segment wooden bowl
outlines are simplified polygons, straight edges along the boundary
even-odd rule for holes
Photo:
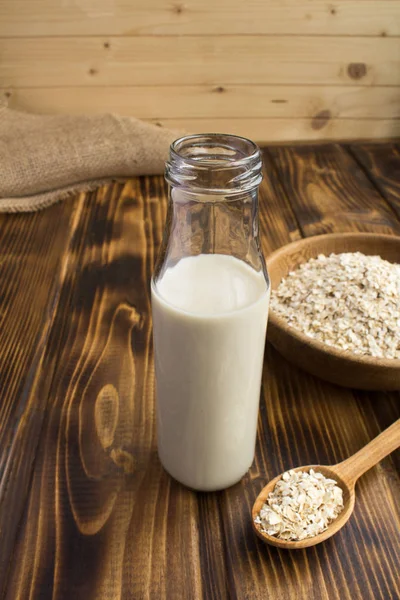
[[[368,390],[400,390],[400,360],[377,358],[352,354],[326,345],[307,336],[298,330],[288,325],[282,317],[270,309],[267,338],[272,344],[287,360],[308,372],[329,382],[343,386]],[[368,255],[378,255],[391,262],[400,263],[400,237],[387,235],[356,233],[334,234],[316,236],[292,243],[279,249],[268,257],[267,265],[271,281],[272,290],[277,288],[282,278],[301,264],[321,254],[328,255],[332,253],[354,252],[358,251]]]

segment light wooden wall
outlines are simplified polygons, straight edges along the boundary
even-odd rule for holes
[[[280,140],[368,138],[400,136],[400,0],[45,0],[0,0],[0,94],[8,97],[11,105],[39,112],[67,111],[72,113],[110,111],[133,115],[148,120],[193,131],[227,131],[251,137],[260,142]]]

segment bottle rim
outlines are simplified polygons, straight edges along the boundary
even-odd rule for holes
[[[171,186],[183,188],[189,193],[216,194],[236,194],[248,191],[259,185],[262,179],[262,162],[260,149],[254,142],[246,138],[232,134],[212,133],[203,133],[180,137],[171,144],[169,159],[166,164],[165,173],[165,178]]]
[[[203,143],[208,139],[213,143],[219,140],[217,147],[235,151],[233,147],[234,143],[241,144],[249,149],[249,152],[238,159],[230,160],[228,153],[225,159],[221,157],[220,162],[221,167],[225,164],[226,168],[246,163],[258,158],[260,154],[258,146],[250,139],[232,134],[210,133],[205,133],[201,134],[194,134],[180,137],[173,142],[170,147],[170,153],[176,157],[182,159],[195,166],[205,166],[215,164],[205,158],[201,160],[200,156],[195,158],[189,155],[180,153],[186,143],[190,148],[195,148],[199,142]],[[227,142],[231,142],[228,146]]]

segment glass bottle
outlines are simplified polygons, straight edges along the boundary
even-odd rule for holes
[[[157,434],[159,455],[164,468],[177,480],[193,489],[208,491],[226,488],[240,480],[249,468],[254,458],[259,401],[270,290],[270,284],[258,237],[258,187],[262,178],[262,163],[259,149],[253,142],[236,136],[219,134],[202,134],[180,138],[171,145],[169,159],[166,165],[166,176],[169,186],[169,204],[163,239],[151,285],[157,404]]]

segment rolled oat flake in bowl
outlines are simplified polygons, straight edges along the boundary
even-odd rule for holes
[[[323,255],[311,259],[289,274],[271,294],[271,308],[289,324],[309,337],[336,348],[356,354],[389,359],[400,359],[400,265],[391,263],[378,256],[368,256],[359,252]]]

